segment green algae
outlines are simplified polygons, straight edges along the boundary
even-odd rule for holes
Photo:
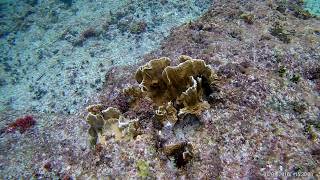
[[[286,30],[284,26],[278,22],[274,23],[272,28],[270,29],[270,33],[271,35],[276,37],[281,41],[288,44],[289,43],[291,42],[291,37],[292,33],[291,33],[287,30]]]
[[[320,14],[320,0],[296,0],[292,1],[284,0],[277,3],[277,5],[278,5],[276,9],[280,12],[284,14],[285,14],[288,12],[292,12],[295,17],[303,19],[308,19]]]
[[[138,173],[138,177],[139,176],[143,178],[145,178],[149,176],[150,174],[149,167],[149,163],[143,160],[139,160],[136,164]]]
[[[290,80],[291,81],[294,83],[298,83],[300,80],[300,75],[298,74],[294,74]]]
[[[278,71],[280,77],[284,77],[287,71],[285,67],[283,66],[281,66]]]
[[[312,125],[308,124],[307,124],[305,128],[305,130],[308,135],[310,140],[314,141],[318,140],[316,139],[318,138],[316,133],[314,132],[313,127]]]
[[[248,23],[249,24],[253,24],[255,18],[254,14],[244,13],[243,12],[240,16],[240,18],[244,20],[244,22]]]

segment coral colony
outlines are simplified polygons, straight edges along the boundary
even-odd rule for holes
[[[155,124],[159,124],[158,133],[161,133],[161,129],[165,128],[172,132],[176,125],[184,122],[177,123],[177,120],[184,121],[185,117],[192,116],[196,119],[200,116],[202,111],[210,108],[209,102],[213,104],[220,101],[216,98],[221,94],[216,84],[217,76],[203,60],[197,59],[193,59],[189,56],[181,55],[179,59],[180,64],[176,66],[170,66],[171,59],[166,58],[155,59],[140,67],[138,69],[135,75],[136,81],[140,84],[137,86],[128,87],[122,91],[124,92],[130,100],[127,110],[141,108],[140,101],[150,101],[154,109],[151,118]],[[101,104],[89,106],[87,109],[89,113],[86,119],[90,126],[89,132],[91,145],[100,147],[108,144],[111,139],[118,141],[130,141],[140,135],[144,132],[142,123],[139,117],[126,117],[126,113],[122,114],[116,107],[105,107]],[[163,143],[158,147],[165,156],[174,158],[174,163],[180,168],[184,166],[193,158],[192,143],[173,138],[172,142]],[[139,171],[146,171],[148,165],[138,161]],[[146,172],[141,176],[147,176]]]
[[[180,56],[178,61],[182,62],[177,66],[170,66],[170,59],[166,58],[154,59],[138,69],[135,77],[140,86],[134,87],[129,87],[123,90],[132,100],[129,104],[129,109],[133,109],[138,106],[137,101],[142,101],[139,99],[145,99],[152,102],[155,106],[154,117],[156,122],[162,126],[174,126],[178,120],[178,116],[181,117],[189,115],[199,116],[203,110],[210,108],[210,104],[206,100],[213,103],[218,99],[214,99],[219,91],[214,83],[217,77],[213,71],[207,66],[203,60],[196,59],[186,56]],[[87,109],[89,113],[86,119],[90,126],[89,133],[91,137],[91,144],[104,143],[106,136],[110,136],[113,134],[115,139],[120,140],[126,137],[132,138],[137,136],[141,127],[139,124],[139,119],[129,119],[123,115],[116,107],[109,107],[105,109],[102,104],[89,106]]]

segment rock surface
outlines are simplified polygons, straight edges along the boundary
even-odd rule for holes
[[[127,141],[117,141],[113,138],[107,139],[105,145],[97,145],[94,150],[89,147],[87,131],[89,127],[85,122],[85,109],[77,115],[53,115],[43,114],[35,115],[36,126],[23,134],[15,133],[2,133],[0,149],[0,178],[7,179],[19,177],[34,178],[83,178],[97,178],[101,179],[110,178],[145,177],[165,179],[185,178],[190,179],[271,179],[279,177],[300,175],[300,179],[311,178],[320,178],[320,122],[319,99],[320,83],[319,74],[320,50],[319,19],[313,17],[306,19],[297,17],[292,10],[279,11],[280,4],[276,1],[214,1],[214,6],[198,20],[187,23],[172,30],[170,36],[163,41],[160,48],[146,55],[140,64],[124,67],[114,67],[107,72],[102,90],[91,101],[93,105],[98,103],[108,106],[115,106],[123,111],[126,116],[138,118],[143,130],[135,139]],[[160,126],[154,122],[152,104],[142,100],[138,101],[134,109],[127,106],[128,98],[120,93],[122,89],[136,84],[134,77],[136,69],[150,60],[164,56],[175,59],[182,54],[205,60],[219,75],[219,86],[223,96],[222,100],[216,103],[198,117],[187,117],[178,120],[178,127]],[[18,112],[7,111],[1,115],[1,127],[5,127],[7,121],[24,115]],[[290,41],[284,41],[271,33],[276,24],[280,24]],[[246,22],[240,14],[247,13],[255,15],[251,23]]]

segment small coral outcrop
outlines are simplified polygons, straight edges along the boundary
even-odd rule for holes
[[[211,93],[213,93],[212,87],[215,85],[216,75],[204,61],[199,59],[192,59],[191,57],[183,55],[179,57],[180,64],[177,66],[170,66],[170,59],[166,58],[155,59],[140,67],[136,73],[136,79],[143,92],[149,97],[159,106],[167,106],[167,103],[170,102],[175,105],[176,109],[179,110],[178,114],[181,115],[190,113],[193,114],[200,114],[202,110],[210,107],[209,103],[204,99],[208,99]]]
[[[128,101],[127,108],[134,107],[138,99],[151,99],[154,105],[154,116],[157,121],[164,126],[168,124],[174,125],[180,117],[190,114],[199,116],[203,110],[210,108],[208,101],[212,95],[216,93],[217,88],[215,83],[217,78],[216,74],[212,70],[203,60],[197,59],[193,59],[188,56],[183,55],[178,58],[180,64],[176,66],[170,66],[171,60],[165,57],[152,60],[137,69],[135,76],[136,80],[139,84],[139,86],[128,87],[123,90],[123,94],[127,97]],[[139,119],[135,117],[125,118],[121,111],[113,107],[106,108],[100,104],[87,107],[89,113],[86,119],[90,126],[89,133],[91,138],[90,142],[92,146],[98,143],[103,143],[107,137],[113,137],[117,140],[128,139],[135,137],[139,134],[139,127],[138,123]],[[131,115],[128,111],[126,114]]]
[[[132,142],[131,140],[139,141],[140,138],[148,134],[157,142],[154,145],[160,156],[165,157],[172,162],[178,168],[183,168],[195,157],[193,145],[185,137],[183,131],[189,131],[188,127],[196,127],[201,124],[200,119],[202,111],[210,108],[209,102],[213,105],[216,101],[213,100],[220,92],[217,86],[217,76],[210,67],[203,60],[190,58],[189,56],[179,56],[179,64],[175,66],[171,66],[171,60],[165,57],[152,60],[144,65],[139,67],[134,77],[139,84],[138,86],[130,86],[122,89],[121,102],[111,104],[115,107],[107,107],[100,104],[87,107],[88,112],[87,121],[90,125],[89,133],[91,138],[91,145],[106,145],[109,140],[114,141],[121,141]],[[137,162],[137,168],[138,176],[144,178],[149,176],[149,164],[141,160]],[[125,107],[119,109],[117,107]]]
[[[131,25],[130,29],[129,29],[132,34],[140,34],[146,31],[147,27],[147,23],[145,21],[141,21],[139,22],[135,22]]]
[[[153,99],[153,100],[156,104],[160,104],[164,103],[163,99],[163,95],[165,95],[167,87],[162,77],[162,73],[166,67],[170,65],[170,59],[166,58],[161,58],[159,59],[155,59],[150,61],[146,64],[138,69],[135,76],[136,80],[140,85],[141,90],[147,93],[147,97],[148,96]]]
[[[100,142],[101,144],[105,143],[106,139],[112,137],[116,140],[129,139],[137,136],[138,125],[136,124],[137,120],[136,119],[132,120],[125,118],[117,108],[111,107],[104,109],[100,103],[96,105],[92,105],[87,108],[89,113],[86,118],[86,120],[90,126],[89,130],[90,140],[90,144],[93,146]]]

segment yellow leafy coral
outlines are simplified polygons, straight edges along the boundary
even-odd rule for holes
[[[123,90],[128,97],[132,99],[130,106],[134,108],[140,98],[151,99],[155,106],[155,117],[162,125],[169,124],[173,125],[177,122],[179,117],[189,114],[200,115],[202,111],[210,107],[209,103],[206,101],[215,88],[216,75],[204,61],[199,59],[194,59],[184,55],[179,57],[180,64],[176,66],[170,66],[170,59],[165,57],[152,60],[137,69],[135,76],[136,80],[139,84],[139,87],[129,87]],[[89,113],[86,119],[90,126],[89,133],[91,137],[91,144],[94,145],[98,142],[103,143],[107,137],[112,137],[116,140],[124,140],[133,138],[139,135],[139,127],[138,119],[129,119],[124,117],[118,109],[112,107],[106,108],[102,105],[101,104],[90,106],[87,109]]]
[[[89,130],[90,140],[90,144],[93,146],[99,143],[105,143],[107,137],[113,137],[117,140],[124,140],[129,139],[134,137],[138,134],[137,130],[138,128],[137,124],[137,119],[130,120],[125,118],[118,109],[113,107],[109,107],[103,111],[103,105],[97,104],[99,105],[92,105],[87,108],[89,112],[86,118],[87,121],[90,126]]]
[[[199,59],[193,59],[190,57],[184,55],[179,57],[180,64],[177,66],[170,66],[170,59],[166,58],[155,59],[140,67],[136,73],[136,79],[142,90],[144,92],[159,106],[166,106],[166,103],[171,102],[180,108],[179,115],[190,113],[193,114],[199,114],[202,110],[210,107],[208,103],[203,99],[205,89],[204,82],[206,82],[209,86],[213,85],[216,79],[216,75],[204,61]]]
[[[169,123],[174,124],[176,123],[178,119],[177,115],[177,111],[174,107],[172,103],[173,102],[169,102],[166,106],[159,106],[157,110],[155,112],[155,116],[157,120],[163,124],[165,124]]]
[[[170,94],[171,98],[174,98],[178,96],[184,91],[185,91],[193,84],[192,77],[196,80],[199,80],[196,78],[205,78],[209,81],[213,83],[214,79],[215,79],[215,75],[208,65],[207,66],[203,60],[195,59],[191,59],[190,57],[182,56],[178,59],[181,63],[177,66],[169,66],[165,68],[162,74],[164,80],[166,84]]]
[[[163,103],[163,98],[161,97],[165,96],[165,94],[167,87],[162,77],[162,73],[164,69],[165,68],[170,65],[170,59],[166,58],[162,58],[158,59],[155,59],[150,61],[146,64],[143,66],[139,67],[139,68],[136,73],[135,77],[137,81],[140,85],[140,87],[142,91],[147,93],[147,96],[151,97],[155,102],[159,104]]]

